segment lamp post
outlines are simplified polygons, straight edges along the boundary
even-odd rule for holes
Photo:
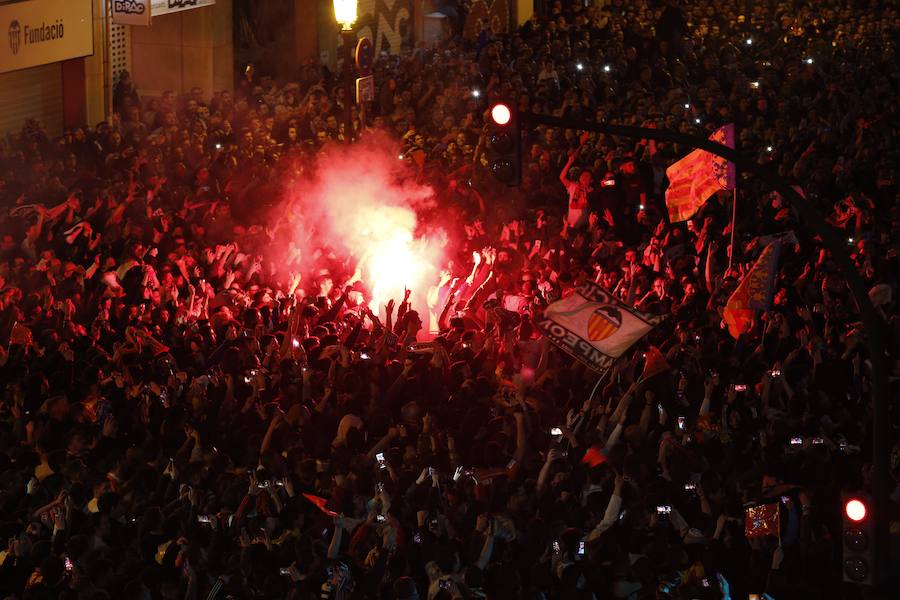
[[[352,27],[357,17],[357,0],[332,0],[337,23],[341,25],[341,33],[343,49],[343,82],[345,98],[344,106],[345,130],[345,142],[349,144],[353,136],[353,124],[351,108],[353,92],[352,85],[352,70],[351,66],[352,50],[356,37]]]

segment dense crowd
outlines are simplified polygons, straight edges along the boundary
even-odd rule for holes
[[[835,598],[854,593],[840,584],[840,493],[871,488],[871,366],[856,304],[829,254],[780,197],[751,178],[738,179],[736,231],[731,231],[731,191],[717,195],[689,222],[669,223],[664,202],[665,169],[690,148],[541,127],[527,133],[523,182],[516,191],[498,188],[484,162],[483,110],[494,97],[516,98],[521,110],[704,134],[735,122],[738,148],[792,181],[843,236],[887,331],[892,399],[897,396],[897,237],[898,10],[892,1],[755,2],[747,20],[743,2],[555,1],[509,36],[486,26],[474,41],[455,38],[376,61],[377,98],[362,115],[352,106],[355,139],[386,133],[417,178],[437,189],[442,219],[454,231],[453,258],[420,307],[401,297],[373,313],[348,261],[321,262],[299,276],[268,249],[292,228],[292,214],[272,219],[281,187],[309,176],[313,157],[345,139],[343,85],[326,67],[305,66],[293,81],[277,81],[249,68],[236,90],[141,99],[126,73],[116,86],[114,118],[52,138],[34,121],[0,146],[0,530],[8,545],[0,554],[0,595],[19,599],[372,598],[744,598],[753,593],[776,598]],[[631,305],[665,319],[602,378],[548,343],[533,326],[544,308],[590,279]],[[722,326],[722,306],[772,235],[783,240],[773,304],[738,341]],[[781,504],[779,535],[746,539],[744,506],[771,500]],[[892,522],[899,521],[900,446],[892,452]],[[651,343],[671,368],[649,379],[641,378]],[[429,343],[422,323],[441,329]]]

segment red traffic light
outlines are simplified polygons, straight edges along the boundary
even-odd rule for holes
[[[845,515],[851,520],[855,522],[859,522],[865,519],[867,514],[867,507],[863,502],[857,499],[851,499],[845,503]]]
[[[492,107],[490,112],[492,120],[498,125],[507,125],[511,119],[511,111],[507,105],[499,103]]]

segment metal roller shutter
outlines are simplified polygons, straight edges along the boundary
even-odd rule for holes
[[[109,55],[110,67],[109,72],[110,78],[109,82],[110,90],[114,90],[115,84],[119,78],[120,74],[123,70],[132,71],[131,58],[131,26],[116,24],[111,22],[109,33]]]
[[[58,135],[62,132],[63,122],[63,97],[61,63],[56,62],[46,65],[0,74],[0,135],[4,138],[10,133],[18,133],[27,119],[36,118],[51,136]]]

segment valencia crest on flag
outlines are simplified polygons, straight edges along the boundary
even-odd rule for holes
[[[593,369],[601,373],[608,369],[617,358],[661,321],[661,317],[646,315],[622,303],[606,290],[591,282],[585,282],[576,292],[548,306],[542,319],[537,322],[538,329],[555,345]]]
[[[609,337],[617,331],[621,327],[622,321],[622,315],[620,310],[613,306],[608,305],[597,308],[591,315],[588,322],[588,337],[591,342],[596,342],[601,341]]]

